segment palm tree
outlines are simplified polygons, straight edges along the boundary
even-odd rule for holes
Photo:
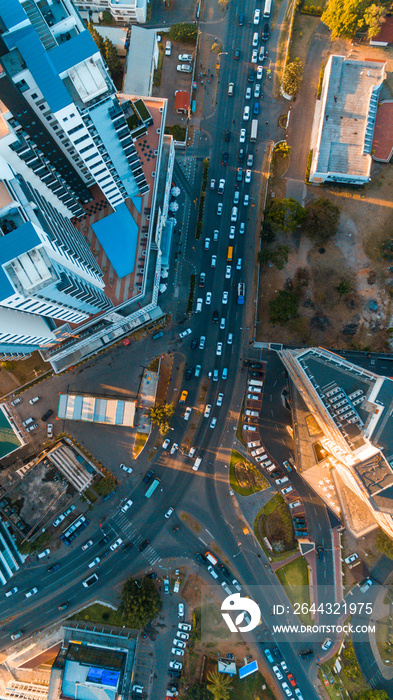
[[[208,672],[207,676],[208,682],[207,686],[208,690],[213,694],[214,700],[229,700],[229,691],[233,689],[231,687],[230,689],[231,677],[227,675],[221,674],[216,670]]]

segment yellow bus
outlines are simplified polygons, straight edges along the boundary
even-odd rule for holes
[[[227,262],[231,262],[233,257],[233,246],[228,246],[227,255]]]

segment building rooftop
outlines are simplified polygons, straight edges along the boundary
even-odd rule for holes
[[[135,413],[135,401],[122,399],[115,397],[103,397],[83,395],[67,394],[59,394],[58,413],[57,417],[61,419],[77,420],[122,426],[133,426]]]
[[[388,100],[379,104],[377,112],[373,139],[372,156],[374,160],[384,162],[389,162],[393,153],[393,100]]]
[[[393,42],[393,16],[385,17],[385,21],[382,24],[380,31],[370,42],[370,45],[385,45],[389,44]]]
[[[156,40],[156,31],[152,29],[146,29],[133,24],[131,31],[130,44],[126,61],[123,87],[123,91],[129,95],[149,96],[151,93],[151,83],[152,65]]]
[[[136,251],[139,233],[137,223],[124,202],[117,207],[116,211],[92,225],[93,230],[101,244],[116,274],[120,279],[134,272],[136,261]]]
[[[177,112],[181,111],[187,113],[190,107],[191,95],[189,91],[181,90],[177,90],[175,93],[175,111]]]

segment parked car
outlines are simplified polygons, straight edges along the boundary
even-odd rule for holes
[[[189,73],[193,72],[192,71],[192,67],[188,64],[179,64],[176,69],[177,69],[178,72]]]

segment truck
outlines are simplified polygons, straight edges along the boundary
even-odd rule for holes
[[[245,298],[245,283],[243,282],[239,282],[238,285],[238,304],[244,304]]]
[[[253,119],[251,123],[251,127],[250,142],[255,142],[257,138],[258,126],[258,121],[257,119]]]
[[[272,0],[265,0],[265,3],[263,16],[264,18],[268,18],[270,17],[272,2]]]

